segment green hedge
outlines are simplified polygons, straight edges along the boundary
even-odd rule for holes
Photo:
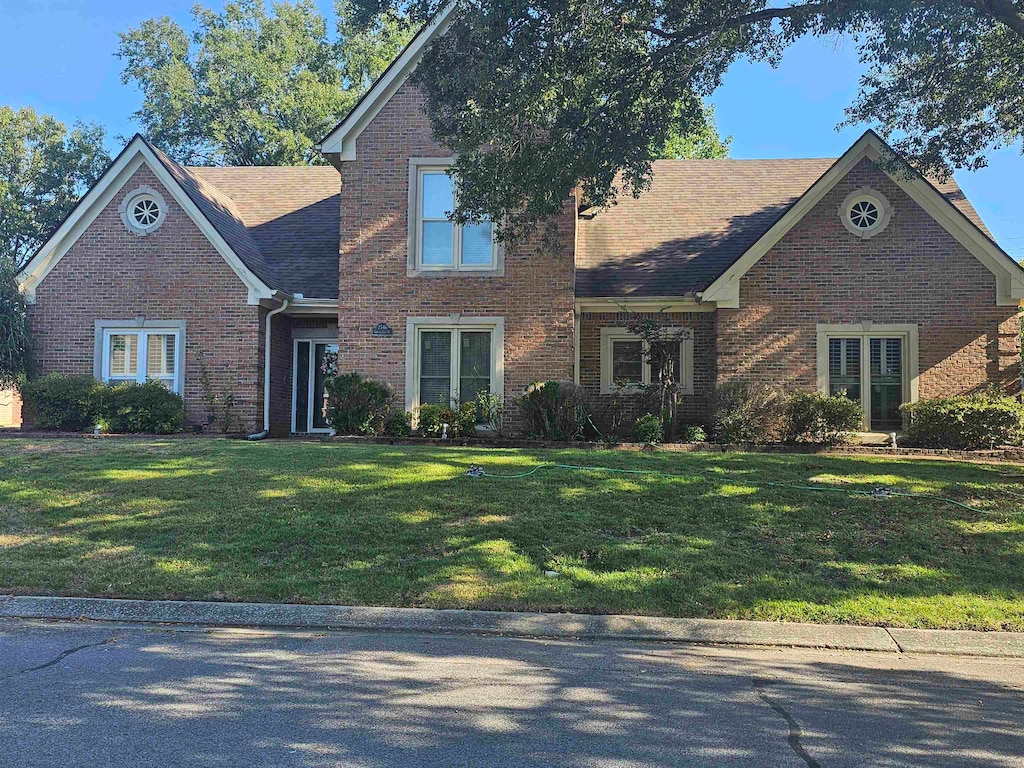
[[[89,431],[98,423],[104,431],[115,433],[146,433],[169,434],[184,429],[185,407],[182,397],[169,391],[158,382],[105,384],[87,375],[64,375],[55,373],[24,382],[20,388],[26,404],[35,412],[35,423],[38,428],[78,432]]]
[[[901,409],[904,422],[904,443],[916,447],[962,449],[991,448],[1000,445],[1021,445],[1024,440],[1024,405],[1011,397],[990,393],[926,400],[903,405]]]
[[[103,385],[91,376],[81,375],[65,375],[53,373],[36,379],[29,379],[21,384],[21,394],[25,403],[34,413],[35,423],[40,429],[79,432],[91,430],[96,422]]]
[[[365,377],[358,373],[354,372],[331,377],[327,382],[326,387],[328,397],[326,413],[328,422],[338,435],[379,435],[406,436],[411,432],[410,415],[396,407],[394,392],[388,385]]]
[[[100,391],[98,421],[103,431],[119,434],[151,433],[169,434],[184,430],[186,411],[183,398],[167,389],[158,382],[136,383],[132,382],[102,387]]]
[[[842,396],[830,396],[819,393],[796,392],[786,399],[786,420],[785,437],[788,442],[807,442],[822,445],[837,445],[847,442],[851,433],[862,429],[863,417],[860,403],[851,400]]]

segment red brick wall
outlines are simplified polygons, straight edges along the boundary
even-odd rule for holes
[[[740,280],[740,309],[717,311],[718,381],[742,378],[788,388],[813,389],[816,385],[816,323],[917,323],[920,331],[920,398],[928,398],[980,390],[993,383],[1011,392],[1020,392],[1019,326],[1016,308],[995,306],[995,277],[881,171],[865,159]],[[895,210],[886,230],[864,241],[850,233],[839,219],[838,208],[850,191],[869,185],[884,194]]]
[[[339,331],[341,371],[355,370],[390,383],[405,402],[405,334],[407,317],[447,316],[452,313],[474,316],[501,316],[505,318],[505,397],[512,398],[537,379],[573,377],[574,230],[575,222],[571,207],[554,223],[558,230],[557,251],[543,245],[540,235],[507,250],[503,277],[464,276],[407,277],[409,159],[413,157],[445,157],[451,153],[433,140],[420,93],[408,83],[400,89],[357,140],[357,160],[343,162]],[[386,322],[395,330],[392,338],[373,338],[370,330],[379,322]]]
[[[201,424],[207,419],[200,382],[200,354],[204,357],[213,391],[219,395],[234,394],[236,422],[246,431],[262,425],[262,363],[258,307],[247,305],[247,288],[148,168],[144,165],[134,174],[36,290],[36,302],[30,311],[31,329],[38,349],[36,362],[39,373],[93,374],[94,367],[94,321],[145,318],[149,320],[186,320],[184,395],[190,424]],[[160,192],[169,208],[161,228],[142,238],[127,230],[116,208],[126,195],[143,184]]]
[[[611,408],[625,407],[625,413],[620,415],[621,430],[630,433],[633,421],[641,414],[635,397],[624,395],[600,395],[601,373],[601,329],[607,327],[626,327],[631,316],[615,313],[599,313],[583,312],[580,317],[580,382],[587,390],[596,417],[607,423],[597,425],[602,429],[606,428]],[[694,394],[681,395],[679,412],[682,420],[687,423],[704,424],[707,414],[707,407],[715,379],[715,315],[710,312],[693,313],[639,314],[640,317],[663,318],[674,327],[692,328],[694,336]]]

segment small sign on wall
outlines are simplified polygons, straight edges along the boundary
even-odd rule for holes
[[[391,326],[383,322],[375,325],[372,330],[372,336],[385,338],[394,336],[394,332]]]

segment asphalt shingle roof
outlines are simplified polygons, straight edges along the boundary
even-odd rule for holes
[[[705,289],[771,227],[834,163],[836,159],[778,159],[774,160],[667,160],[654,162],[652,187],[638,198],[623,194],[612,208],[581,214],[578,233],[576,295],[585,297],[630,296],[687,296]],[[953,181],[934,185],[975,224],[984,229],[979,217]]]

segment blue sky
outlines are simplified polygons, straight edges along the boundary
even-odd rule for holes
[[[29,106],[70,123],[77,119],[100,122],[109,128],[111,151],[117,150],[116,137],[136,132],[131,116],[141,103],[138,92],[120,83],[120,63],[113,55],[117,47],[117,34],[152,16],[169,15],[187,26],[193,0],[153,0],[145,4],[123,0],[0,0],[0,105]],[[738,158],[802,157],[832,157],[841,154],[867,126],[835,130],[857,89],[860,68],[854,47],[846,41],[808,39],[788,50],[780,68],[742,62],[735,64],[714,99],[721,133],[733,136],[732,155]],[[1020,192],[1024,163],[1018,147],[991,153],[989,168],[973,173],[957,173],[956,178],[1001,244],[1017,259],[1024,258],[1024,196]],[[319,0],[319,4],[330,14],[331,0]],[[205,5],[220,4],[220,0],[206,0]]]

